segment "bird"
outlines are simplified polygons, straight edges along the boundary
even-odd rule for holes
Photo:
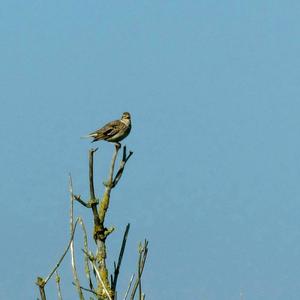
[[[108,142],[115,143],[120,146],[119,142],[128,136],[131,130],[131,116],[129,112],[124,112],[120,120],[115,120],[108,123],[101,128],[83,137],[84,138],[93,138],[92,142],[103,140]]]

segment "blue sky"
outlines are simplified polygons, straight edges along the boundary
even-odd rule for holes
[[[120,116],[123,111],[131,111],[134,128],[125,143],[134,153],[118,186],[113,193],[107,224],[118,228],[109,241],[111,265],[127,221],[132,225],[119,286],[121,295],[135,266],[137,243],[145,237],[150,240],[149,260],[145,269],[144,286],[147,299],[197,299],[201,300],[238,299],[241,290],[247,299],[295,300],[300,298],[299,267],[300,240],[299,131],[300,92],[299,83],[300,58],[299,19],[300,3],[296,1],[96,1],[10,1],[2,1],[0,12],[0,86],[1,90],[0,135],[2,141],[0,161],[1,197],[0,227],[1,249],[0,299],[36,299],[38,294],[34,282],[37,275],[45,276],[61,254],[68,240],[68,172],[72,173],[75,192],[84,196],[88,194],[87,169],[87,154],[90,144],[79,137]],[[101,192],[113,148],[111,144],[100,143],[96,158],[97,192]],[[64,298],[74,297],[69,257],[61,269]],[[90,225],[90,212],[77,205],[76,212]],[[53,284],[46,287],[49,298],[56,299]],[[79,260],[81,235],[77,233],[76,239]]]

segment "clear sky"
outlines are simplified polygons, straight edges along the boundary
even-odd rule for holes
[[[198,299],[202,300],[239,299],[242,290],[246,299],[300,300],[300,160],[300,117],[300,1],[232,1],[160,1],[130,1],[74,0],[28,1],[2,0],[0,10],[0,86],[1,90],[0,129],[1,146],[0,165],[0,191],[1,199],[0,222],[0,299],[35,299],[38,295],[34,282],[37,275],[45,276],[56,262],[68,241],[69,219],[68,171],[72,173],[75,192],[84,196],[88,195],[87,166],[87,152],[91,144],[79,137],[120,116],[123,111],[131,111],[134,129],[125,142],[134,153],[118,186],[113,192],[107,224],[118,228],[109,241],[110,253],[114,255],[127,221],[132,225],[119,286],[122,294],[135,267],[137,243],[145,237],[150,240],[149,259],[145,269],[144,286],[148,300]],[[100,143],[96,158],[97,191],[101,192],[113,148],[112,144]],[[61,270],[64,299],[74,298],[69,256]],[[76,205],[76,214],[82,216],[89,225],[90,211]],[[55,299],[55,290],[51,284],[46,290],[50,299]],[[80,232],[76,237],[76,242],[82,241]]]

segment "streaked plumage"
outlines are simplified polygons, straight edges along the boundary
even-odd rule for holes
[[[104,140],[109,142],[118,143],[126,137],[127,137],[131,130],[131,118],[130,113],[126,112],[124,112],[120,120],[116,120],[108,123],[103,127],[91,133],[86,136],[88,138],[93,138],[93,142],[101,140]]]

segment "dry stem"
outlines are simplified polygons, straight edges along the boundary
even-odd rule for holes
[[[139,251],[138,270],[138,276],[133,287],[131,295],[130,300],[134,300],[135,294],[138,287],[140,286],[140,291],[139,296],[140,300],[142,298],[141,283],[141,278],[146,260],[148,252],[148,242],[149,241],[145,240],[143,245],[140,244],[139,247]]]
[[[60,277],[57,271],[57,269],[55,272],[56,276],[55,280],[56,282],[58,294],[58,300],[63,300],[62,297],[60,283]]]
[[[120,251],[117,265],[115,267],[114,272],[114,276],[112,282],[112,289],[115,293],[116,291],[116,289],[118,277],[120,269],[121,263],[122,263],[123,255],[125,250],[128,234],[130,228],[130,224],[127,224],[124,234]]]
[[[74,239],[72,239],[71,242],[70,246],[71,258],[72,269],[74,280],[76,287],[80,300],[84,300],[84,297],[82,291],[80,287],[80,283],[77,272],[76,268],[76,264],[74,246]],[[73,233],[74,229],[74,198],[72,180],[71,175],[69,175],[69,184],[70,200],[71,204],[70,211],[70,230],[71,234]]]

